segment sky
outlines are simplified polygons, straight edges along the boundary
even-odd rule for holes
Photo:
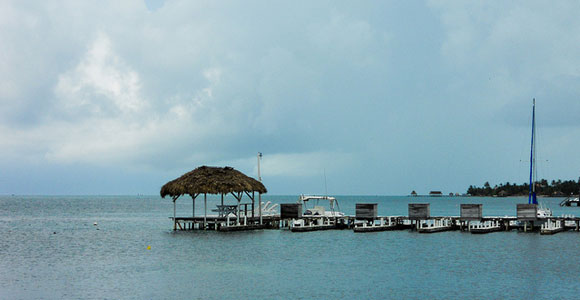
[[[413,190],[422,195],[434,190],[464,194],[469,186],[507,182],[523,183],[528,181],[532,99],[536,98],[538,178],[577,180],[580,173],[580,1],[181,1],[177,0],[79,1],[1,1],[0,11],[0,194],[158,194],[162,185],[201,165],[230,166],[257,178],[257,152],[263,153],[260,172],[269,194],[406,195]]]

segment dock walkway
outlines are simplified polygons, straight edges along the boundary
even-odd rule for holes
[[[512,216],[493,216],[483,217],[478,221],[467,221],[458,216],[433,216],[428,219],[420,220],[415,220],[406,216],[387,216],[377,217],[377,219],[390,220],[390,224],[355,224],[355,216],[349,216],[335,217],[331,224],[314,225],[292,228],[293,232],[303,232],[319,230],[340,229],[351,229],[357,232],[368,232],[402,230],[409,230],[421,233],[433,233],[445,231],[460,231],[476,233],[486,233],[516,230],[528,232],[540,232],[544,234],[552,234],[568,230],[580,232],[580,217],[568,216],[557,216],[524,221]],[[262,216],[262,224],[258,217],[241,217],[238,224],[237,218],[232,218],[208,215],[207,217],[184,217],[170,218],[175,223],[175,230],[202,230],[231,231],[266,229],[290,229],[291,220],[281,219],[279,215]],[[313,217],[308,217],[311,224]]]
[[[526,232],[540,232],[543,236],[569,230],[580,232],[580,218],[572,215],[552,216],[542,217],[546,214],[539,214],[538,206],[534,204],[517,204],[517,216],[483,216],[482,204],[461,204],[460,216],[430,216],[430,203],[410,203],[408,216],[378,216],[377,203],[356,203],[356,215],[339,215],[335,216],[321,215],[303,215],[301,206],[296,204],[281,204],[281,214],[270,214],[256,217],[254,211],[239,210],[239,206],[219,206],[219,215],[211,215],[196,217],[173,217],[174,230],[201,230],[234,231],[264,229],[288,229],[294,232],[302,232],[338,229],[351,229],[355,232],[369,232],[399,230],[409,230],[421,233],[433,233],[447,231],[460,231],[481,234],[495,232],[516,230]],[[230,213],[224,216],[224,212],[233,210],[235,207],[237,214]]]

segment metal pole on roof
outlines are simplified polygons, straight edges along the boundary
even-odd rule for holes
[[[258,175],[258,180],[261,182],[262,181],[260,171],[260,160],[262,156],[262,153],[260,152],[259,151],[257,155],[257,159]]]

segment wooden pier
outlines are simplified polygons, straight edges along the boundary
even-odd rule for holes
[[[341,229],[345,229],[352,228],[352,217],[346,216],[337,217],[315,216],[302,216],[302,217],[295,219],[294,218],[289,221],[287,225],[289,229],[293,232],[304,232],[324,230]]]
[[[459,216],[432,216],[428,219],[416,220],[407,216],[379,216],[371,221],[366,220],[362,222],[356,221],[356,216],[348,216],[338,217],[318,222],[316,217],[304,217],[305,222],[303,226],[290,228],[290,224],[294,219],[284,219],[278,214],[275,215],[262,216],[262,224],[259,223],[259,217],[240,218],[239,224],[236,218],[230,218],[214,216],[200,217],[182,217],[170,218],[173,222],[176,230],[212,230],[225,232],[232,231],[267,229],[289,229],[294,232],[304,232],[322,230],[332,230],[351,229],[355,232],[369,232],[403,230],[409,230],[421,233],[433,233],[447,231],[454,231],[469,232],[477,234],[505,231],[539,232],[543,234],[553,234],[564,231],[571,231],[580,232],[580,217],[568,216],[554,216],[546,218],[538,218],[534,221],[520,220],[513,216],[493,216],[483,217],[477,221],[465,221]]]
[[[537,217],[537,209],[534,205],[522,204],[517,205],[516,216],[483,216],[481,204],[461,204],[460,216],[430,216],[430,203],[415,203],[409,204],[409,214],[405,216],[379,216],[377,212],[377,204],[357,204],[356,215],[348,215],[331,217],[315,215],[303,215],[301,204],[280,204],[280,214],[272,214],[259,216],[253,211],[228,208],[231,212],[214,215],[209,215],[190,217],[173,217],[174,230],[211,230],[223,232],[250,230],[273,229],[287,229],[293,232],[304,232],[324,230],[350,229],[358,233],[400,230],[409,230],[421,233],[433,233],[451,231],[469,232],[475,234],[483,234],[504,231],[538,232],[543,235],[549,235],[568,230],[580,232],[580,218],[572,215]],[[221,208],[216,211],[221,212]]]
[[[432,233],[455,230],[458,226],[455,221],[451,218],[440,218],[438,219],[426,220],[423,222],[418,223],[417,231],[420,233]]]
[[[548,220],[541,225],[540,234],[545,235],[551,235],[565,230],[565,226],[564,225],[566,221],[560,220]]]
[[[483,217],[482,204],[461,204],[460,216],[430,216],[430,203],[409,203],[407,216],[378,216],[377,203],[356,203],[356,216],[349,216],[339,212],[324,215],[324,210],[310,210],[309,214],[303,213],[301,203],[280,204],[280,214],[276,214],[272,209],[275,205],[267,209],[268,201],[264,207],[260,196],[268,191],[262,183],[230,167],[225,168],[201,166],[164,185],[160,192],[161,197],[170,196],[173,201],[173,230],[198,230],[233,231],[287,228],[294,232],[339,229],[351,229],[355,232],[369,232],[407,229],[421,233],[432,233],[457,230],[476,233],[488,233],[498,231],[520,230],[526,232],[539,232],[543,234],[553,234],[567,230],[580,231],[580,218],[569,215],[558,217],[538,213],[537,204],[517,204],[515,217]],[[184,195],[189,195],[192,200],[191,217],[177,217],[176,200]],[[220,204],[209,211],[218,215],[208,214],[207,193],[221,196]],[[197,216],[195,210],[195,200],[203,194],[204,216]],[[227,195],[231,195],[237,203],[226,205],[223,198]],[[241,202],[244,195],[251,201],[246,203]],[[317,199],[335,199],[328,197],[318,197]]]
[[[483,234],[488,233],[505,230],[504,227],[500,221],[494,220],[495,221],[490,221],[482,222],[471,224],[469,226],[469,231],[473,234]]]
[[[279,215],[261,216],[262,222],[260,225],[260,217],[253,217],[241,218],[241,222],[237,222],[237,218],[231,217],[226,217],[214,215],[207,215],[209,216],[197,217],[182,217],[170,218],[174,224],[174,230],[213,230],[226,232],[231,231],[256,230],[259,229],[276,229],[280,228],[280,222],[281,220]]]
[[[383,217],[379,218],[378,216],[377,203],[356,203],[356,212],[354,225],[353,230],[355,232],[373,232],[393,230],[398,229],[399,225],[394,218],[390,217]]]
[[[354,232],[376,232],[383,231],[398,230],[403,228],[399,222],[396,217],[382,217],[376,219],[368,220],[364,220],[358,224],[355,222],[353,229]]]
[[[306,221],[304,226],[290,228],[289,224],[295,219],[284,219],[277,215],[262,216],[262,224],[259,224],[259,217],[241,218],[241,222],[237,223],[236,218],[229,218],[215,216],[199,217],[184,217],[170,218],[173,222],[176,230],[212,230],[225,232],[232,231],[267,229],[290,229],[294,232],[304,232],[322,230],[338,230],[351,229],[355,232],[369,232],[403,230],[409,230],[421,233],[433,233],[447,231],[456,231],[476,233],[487,233],[503,231],[539,232],[543,234],[552,234],[564,231],[571,231],[580,232],[580,217],[568,216],[556,216],[545,218],[539,218],[533,221],[523,221],[513,216],[495,216],[483,217],[478,221],[465,221],[459,216],[432,216],[428,219],[418,221],[406,216],[377,216],[376,220],[361,222],[355,222],[357,216],[348,216],[338,217],[316,223],[316,217],[302,218]]]

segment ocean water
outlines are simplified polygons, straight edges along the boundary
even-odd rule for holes
[[[267,230],[227,233],[208,231],[173,232],[170,217],[174,214],[171,200],[153,196],[0,196],[0,299],[331,299],[524,298],[533,299],[562,298],[577,298],[580,293],[580,264],[576,261],[580,251],[580,232],[565,232],[550,236],[541,236],[536,233],[502,232],[480,235],[458,232],[446,232],[427,235],[408,231],[397,231],[360,234],[347,230],[295,233],[284,230]],[[515,215],[515,203],[528,203],[526,198],[423,198],[372,196],[337,196],[342,211],[353,215],[355,203],[378,203],[379,215],[406,215],[408,202],[430,202],[432,215],[458,215],[460,203],[482,203],[484,215]],[[554,215],[569,214],[580,215],[580,207],[558,207],[559,199],[541,199],[554,211]],[[192,199],[178,199],[177,216],[191,216]],[[264,196],[262,200],[277,203],[295,202],[297,196]],[[196,200],[196,214],[203,214],[203,200]],[[208,207],[213,207],[219,200],[210,196]]]

